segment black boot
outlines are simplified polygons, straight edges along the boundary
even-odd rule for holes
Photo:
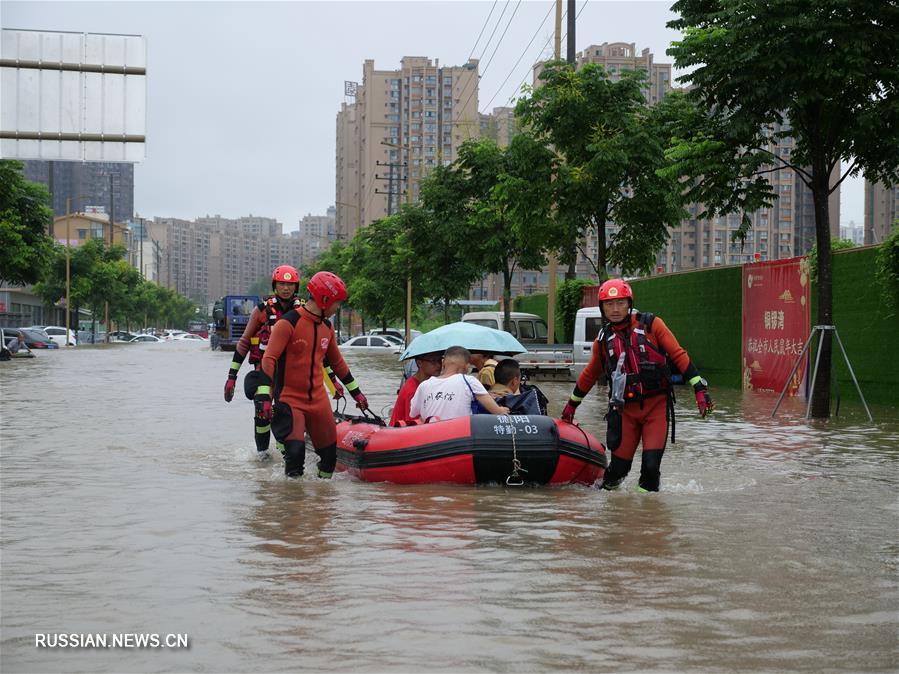
[[[257,452],[262,453],[267,452],[269,448],[270,438],[270,426],[262,427],[256,426],[254,436]],[[264,427],[264,431],[259,430]]]
[[[321,459],[317,465],[318,471],[318,477],[324,479],[331,479],[336,465],[336,443],[333,443],[323,448],[315,450]]]
[[[650,450],[643,449],[641,460],[641,472],[639,482],[639,490],[647,492],[655,492],[659,491],[660,479],[660,465],[664,451],[664,449]]]
[[[601,488],[608,490],[613,490],[617,489],[627,476],[632,466],[632,460],[625,460],[620,458],[613,454],[609,465],[605,472]]]
[[[284,460],[286,476],[290,478],[297,478],[302,476],[304,471],[305,453],[305,442],[297,440],[286,440],[285,445]]]

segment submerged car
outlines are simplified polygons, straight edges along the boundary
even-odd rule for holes
[[[154,335],[150,334],[143,334],[135,337],[127,343],[159,343],[167,341]]]
[[[20,333],[23,336],[25,345],[29,348],[36,349],[58,349],[59,345],[53,341],[49,335],[41,329],[29,328],[22,328],[14,329],[6,328],[4,331],[6,341],[9,342],[11,338],[16,339]]]
[[[402,350],[399,345],[381,336],[369,335],[361,335],[350,339],[339,346],[341,351],[382,352],[391,352],[398,353]]]

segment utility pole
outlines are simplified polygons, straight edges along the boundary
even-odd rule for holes
[[[547,298],[547,344],[555,344],[555,315],[557,276],[557,261],[556,254],[552,253],[549,257],[548,272],[549,277],[548,281]],[[554,46],[554,59],[559,61],[561,52],[562,0],[556,0]],[[569,7],[569,21],[571,21],[572,12]]]

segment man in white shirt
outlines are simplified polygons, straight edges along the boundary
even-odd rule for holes
[[[421,382],[411,402],[410,409],[410,416],[420,416],[424,420],[447,420],[472,414],[472,402],[476,400],[487,414],[508,414],[510,409],[498,405],[477,378],[464,374],[468,368],[470,352],[462,347],[456,346],[446,349],[442,374]]]

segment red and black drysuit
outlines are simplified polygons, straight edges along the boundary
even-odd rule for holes
[[[277,439],[285,444],[285,473],[292,478],[303,474],[305,454],[304,434],[308,432],[320,461],[318,465],[320,476],[327,477],[333,472],[336,462],[336,427],[327,391],[323,386],[323,365],[326,360],[354,398],[359,389],[339,350],[334,330],[329,321],[302,306],[287,313],[274,327],[262,361],[262,371],[271,384],[271,399],[276,401],[274,408],[273,431]]]
[[[607,444],[613,455],[601,486],[609,489],[617,487],[629,473],[637,447],[643,441],[639,487],[647,491],[659,491],[660,465],[667,441],[669,422],[673,423],[673,398],[670,363],[691,383],[700,379],[697,369],[664,322],[651,314],[632,311],[623,322],[606,325],[593,344],[591,360],[582,372],[571,395],[571,403],[578,404],[603,374],[610,383],[610,398],[612,376],[617,366],[620,354],[625,353],[624,370],[627,376],[623,405],[609,408]]]

